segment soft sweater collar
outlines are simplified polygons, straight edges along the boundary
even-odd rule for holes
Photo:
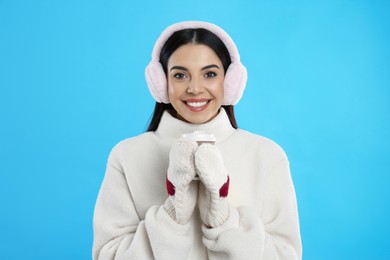
[[[202,124],[193,124],[185,122],[173,117],[169,112],[165,111],[162,117],[158,129],[155,131],[156,137],[164,139],[169,142],[173,142],[181,137],[181,135],[186,133],[190,133],[194,131],[204,131],[207,133],[213,134],[216,138],[216,143],[221,142],[232,134],[234,133],[235,129],[231,125],[227,114],[225,109],[221,108],[219,114],[212,120],[206,123]]]

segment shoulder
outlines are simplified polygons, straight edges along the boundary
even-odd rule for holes
[[[109,155],[108,161],[115,165],[119,163],[126,158],[132,157],[137,154],[142,154],[152,146],[153,140],[155,136],[153,132],[147,132],[137,136],[131,137],[123,140],[117,143],[112,149]]]
[[[248,131],[241,129],[237,129],[235,134],[232,136],[235,140],[234,141],[237,145],[243,147],[243,149],[246,149],[256,153],[263,158],[267,158],[272,161],[282,161],[287,160],[287,156],[283,149],[279,144],[272,140],[266,137],[252,133]]]
[[[112,152],[119,152],[125,150],[130,149],[139,144],[144,143],[142,144],[150,142],[153,138],[154,136],[154,132],[146,132],[136,136],[124,139],[119,142],[113,147]]]

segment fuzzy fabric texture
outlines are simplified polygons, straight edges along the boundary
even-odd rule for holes
[[[173,220],[180,224],[186,224],[193,213],[197,201],[198,191],[198,183],[192,181],[196,174],[194,162],[194,154],[199,145],[196,142],[182,139],[179,139],[172,147],[169,156],[169,166],[167,174],[167,189],[169,196],[166,201],[165,208],[167,212]]]
[[[183,224],[178,224],[167,215],[165,210],[161,207],[153,206],[147,213],[145,217],[146,229],[148,233],[154,257],[152,258],[137,258],[140,259],[152,259],[171,260],[176,259],[178,260],[187,259],[193,243],[193,239],[191,237],[190,223]],[[174,247],[178,248],[173,255],[171,250],[166,250]]]
[[[264,258],[264,242],[266,233],[264,229],[263,225],[254,212],[249,207],[243,207],[235,208],[231,207],[229,210],[230,217],[224,224],[216,228],[211,229],[203,226],[202,229],[204,235],[203,239],[203,243],[210,249],[209,254],[209,259],[219,259],[222,253],[225,255],[224,259],[267,259],[271,260],[276,258]],[[249,258],[248,257],[248,248],[251,248],[251,254]],[[287,257],[279,259],[296,259]]]
[[[155,43],[152,54],[152,59],[145,69],[145,76],[147,84],[151,94],[156,101],[156,102],[169,104],[168,89],[166,77],[160,62],[159,61],[160,52],[165,43],[174,32],[185,29],[194,28],[203,28],[212,32],[220,38],[227,48],[232,61],[225,74],[224,87],[224,98],[222,104],[225,105],[236,105],[242,97],[247,81],[247,71],[240,61],[240,56],[237,47],[229,35],[221,28],[214,24],[201,21],[186,21],[182,22],[176,23],[165,29]]]
[[[221,109],[220,113],[210,122],[200,125],[189,124],[172,117],[168,112],[164,113],[158,129],[154,132],[149,132],[122,141],[113,148],[108,159],[106,173],[97,198],[94,215],[93,260],[123,259],[218,260],[241,259],[286,259],[290,260],[301,259],[302,253],[296,197],[289,169],[289,163],[282,149],[269,139],[232,127],[225,111]],[[205,226],[196,207],[187,224],[178,224],[167,212],[164,205],[168,197],[165,183],[169,166],[169,154],[177,139],[184,133],[190,133],[199,130],[213,133],[217,140],[215,144],[223,158],[224,165],[231,179],[227,198],[229,205],[229,216],[223,224],[214,228]]]
[[[229,179],[222,156],[218,148],[214,145],[205,143],[205,144],[200,145],[195,154],[195,167],[202,183],[199,189],[199,205],[200,215],[205,225],[211,227],[217,227],[223,224],[229,216],[229,205],[227,200]]]

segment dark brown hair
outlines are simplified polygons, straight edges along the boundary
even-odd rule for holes
[[[167,67],[168,61],[173,52],[181,46],[190,43],[203,44],[209,47],[217,54],[223,65],[225,74],[231,62],[230,55],[225,45],[220,38],[213,33],[203,28],[199,28],[195,29],[186,29],[175,32],[165,43],[160,54],[160,62],[166,75],[167,75]],[[171,104],[156,103],[153,114],[148,127],[147,131],[156,131],[161,120],[163,114],[166,110],[174,116],[176,112]],[[229,118],[231,125],[236,129],[238,128],[234,113],[234,105],[229,105],[227,106],[222,106],[225,110]]]

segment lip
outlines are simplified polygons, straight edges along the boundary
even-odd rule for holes
[[[200,112],[206,110],[209,105],[212,100],[212,99],[203,98],[201,99],[187,99],[183,101],[183,102],[188,109],[193,112]],[[202,106],[198,107],[196,107],[188,105],[188,103],[196,103],[199,102],[206,102],[206,104]]]

